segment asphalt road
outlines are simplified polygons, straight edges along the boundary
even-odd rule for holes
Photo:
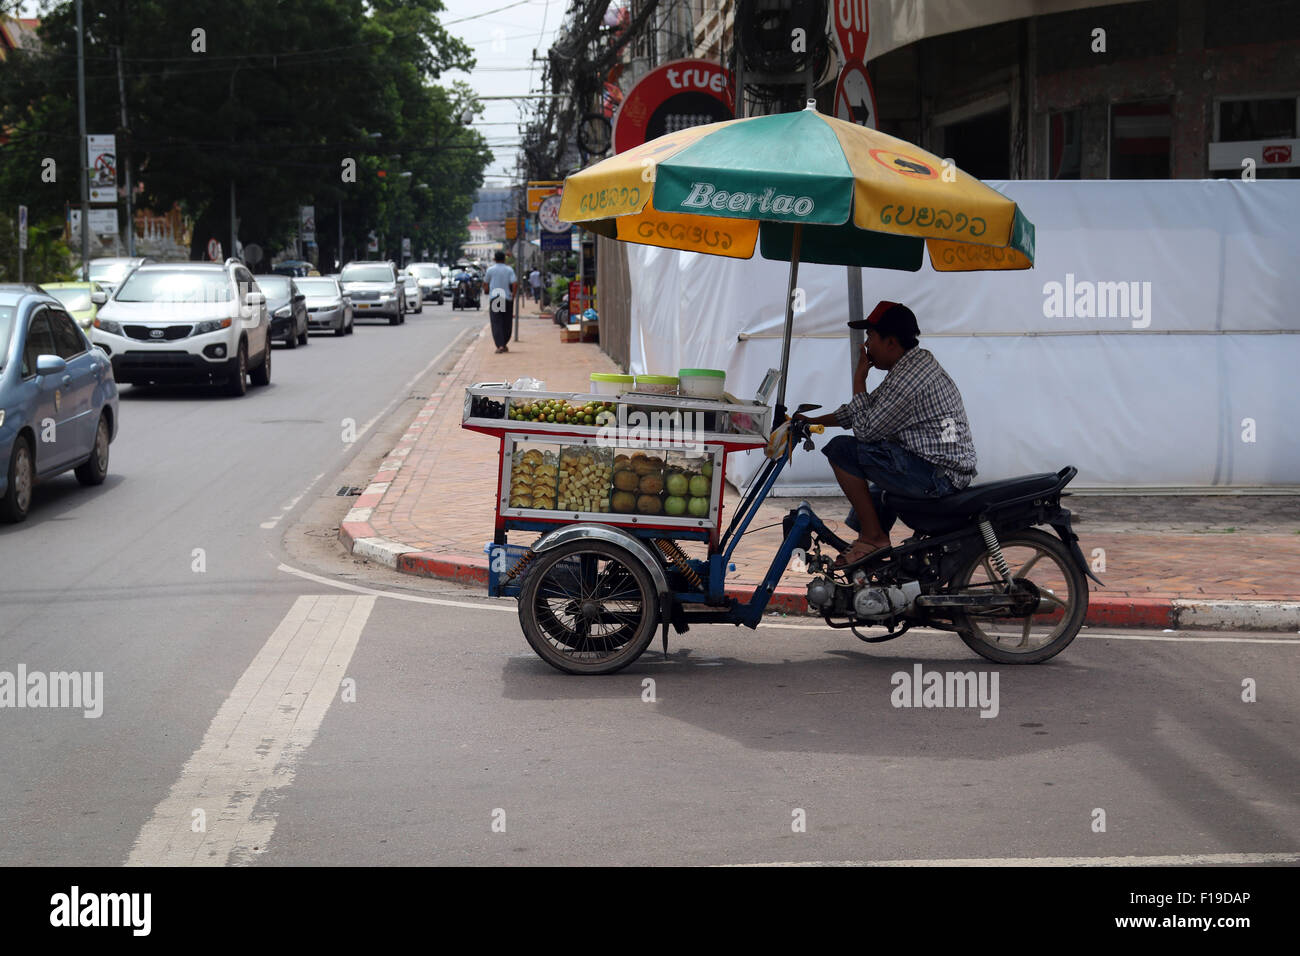
[[[275,347],[271,385],[232,400],[209,388],[122,389],[119,436],[111,447],[109,477],[101,487],[85,490],[70,473],[37,488],[30,517],[23,524],[0,526],[0,670],[103,672],[103,715],[91,720],[69,709],[0,709],[0,863],[114,864],[124,862],[141,828],[196,746],[237,679],[303,590],[300,583],[276,571],[288,507],[335,475],[378,424],[375,418],[395,409],[433,359],[481,316],[452,319],[449,307],[430,306],[398,327],[381,320],[358,322],[353,336],[312,335],[306,348]],[[349,428],[360,440],[344,441]]]
[[[344,555],[333,535],[349,504],[334,491],[364,481],[405,426],[440,369],[428,365],[460,331],[486,321],[430,307],[400,327],[360,327],[351,339],[313,338],[310,349],[276,353],[273,386],[237,400],[178,390],[125,395],[107,484],[82,490],[69,475],[39,490],[27,524],[0,529],[0,670],[103,672],[103,715],[90,720],[74,709],[0,709],[0,864],[715,864],[945,860],[1175,858],[1177,862],[1294,862],[1300,859],[1300,773],[1295,756],[1300,641],[1285,635],[1084,634],[1057,660],[1037,667],[998,667],[975,657],[954,637],[923,631],[877,647],[802,621],[774,620],[755,631],[700,626],[611,678],[574,678],[555,673],[526,647],[511,601],[491,602],[480,591],[398,575]],[[981,707],[894,707],[894,674],[976,671],[998,694]],[[340,437],[347,417],[365,432],[350,446]]]

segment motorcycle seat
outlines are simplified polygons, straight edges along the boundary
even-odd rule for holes
[[[945,524],[971,518],[990,508],[1019,500],[1030,499],[1059,491],[1077,473],[1071,466],[1058,473],[1041,473],[974,485],[952,494],[935,498],[906,496],[886,491],[882,494],[884,503],[906,520],[910,517],[942,519]],[[909,520],[910,527],[918,527]]]

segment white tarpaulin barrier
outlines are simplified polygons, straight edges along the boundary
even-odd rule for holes
[[[1019,181],[990,184],[1015,200],[1037,228],[1036,267],[1029,271],[946,274],[863,269],[865,309],[882,299],[905,302],[918,315],[922,347],[932,350],[962,391],[979,458],[977,482],[1077,465],[1079,488],[1300,486],[1300,182],[1234,181]],[[752,398],[767,368],[778,366],[789,264],[762,259],[736,260],[630,245],[632,370],[674,374],[681,366],[725,368],[729,393]],[[845,268],[803,264],[798,273],[806,310],[796,316],[787,399],[791,408],[804,401],[833,409],[852,395]],[[799,496],[836,489],[824,456],[803,454],[783,476],[777,492]],[[742,483],[762,462],[758,453],[734,456],[729,466]],[[877,386],[885,373],[873,370],[867,387]]]

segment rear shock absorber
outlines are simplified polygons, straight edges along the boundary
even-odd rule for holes
[[[1012,585],[1012,576],[996,536],[989,521],[985,519],[980,521],[979,527],[986,545],[991,555],[994,567],[1009,589]]]
[[[701,579],[690,564],[686,555],[673,540],[662,538],[655,538],[654,542],[660,553],[679,570],[695,590],[704,591]]]
[[[510,581],[514,579],[524,572],[534,559],[536,555],[534,551],[529,548],[507,572],[505,580]]]

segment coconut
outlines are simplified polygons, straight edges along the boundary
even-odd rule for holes
[[[617,512],[630,513],[636,511],[637,501],[636,496],[629,491],[620,491],[614,492],[611,498],[611,505],[613,510]]]
[[[658,496],[649,494],[641,494],[636,501],[636,508],[639,513],[650,515],[656,515],[662,513],[662,502]]]
[[[662,473],[654,472],[642,476],[639,481],[638,489],[642,494],[659,495],[664,489],[664,481]]]
[[[634,471],[628,470],[620,470],[613,473],[613,483],[615,488],[620,491],[632,492],[638,490],[639,482],[639,477]]]

